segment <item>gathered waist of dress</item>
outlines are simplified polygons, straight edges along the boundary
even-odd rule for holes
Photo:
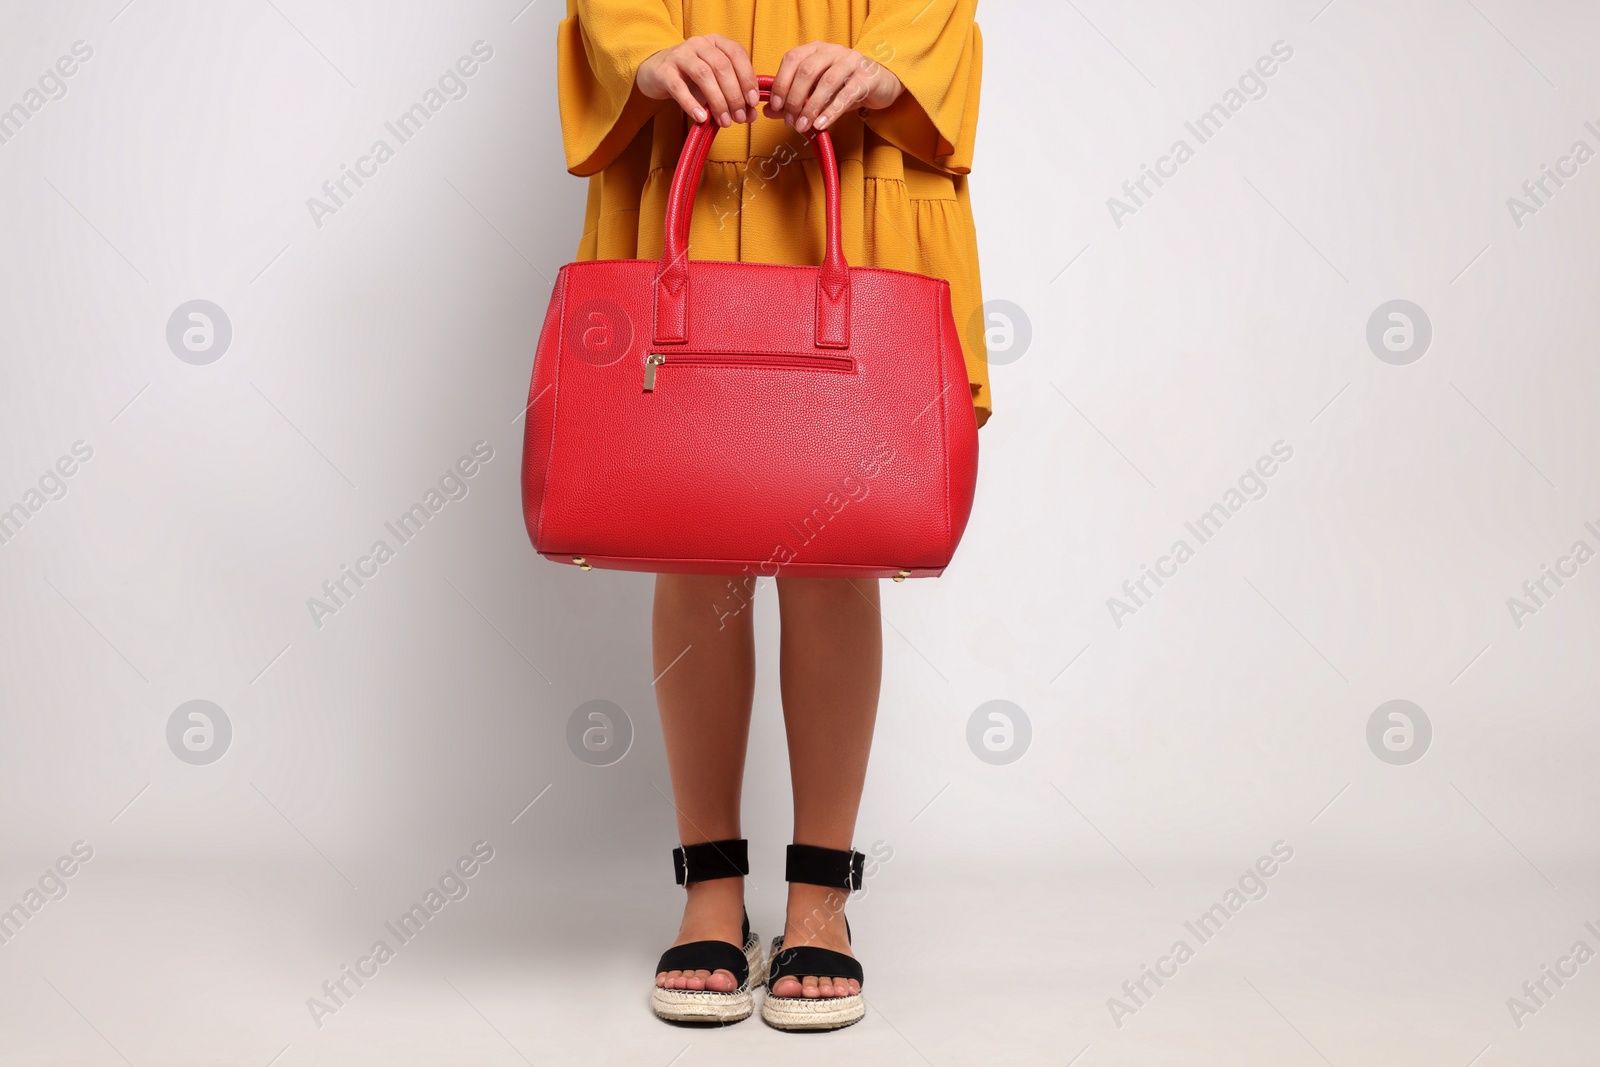
[[[914,199],[955,199],[954,176],[909,156],[866,126],[856,112],[849,112],[829,131],[841,166],[847,171],[855,164],[863,178],[906,182],[908,196]],[[721,130],[713,142],[706,164],[740,164],[771,179],[779,169],[798,161],[817,158],[812,139],[777,121],[763,119],[754,124],[739,124]],[[687,130],[687,120],[671,121],[676,117],[665,113],[653,124],[650,175],[675,169]]]

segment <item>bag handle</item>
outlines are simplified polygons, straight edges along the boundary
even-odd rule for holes
[[[658,345],[687,343],[688,303],[688,238],[693,207],[710,146],[718,129],[708,113],[705,121],[693,124],[682,149],[671,183],[665,219],[664,250],[656,280],[654,341]],[[837,159],[829,133],[813,129],[807,132],[815,144],[825,191],[826,243],[817,285],[815,343],[820,348],[849,348],[850,277],[842,249],[840,191]],[[760,100],[769,99],[773,76],[758,75]]]

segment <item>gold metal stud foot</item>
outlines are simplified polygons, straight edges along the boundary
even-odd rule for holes
[[[893,577],[893,581],[900,583],[910,576],[911,572],[908,570],[902,569]]]
[[[591,565],[587,563],[585,557],[579,556],[574,556],[572,562],[585,572],[593,569]]]

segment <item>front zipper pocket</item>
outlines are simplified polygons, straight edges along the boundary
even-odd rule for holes
[[[658,368],[666,364],[683,365],[741,367],[773,367],[791,369],[847,372],[854,369],[854,358],[845,355],[678,352],[667,353],[650,352],[645,359],[643,392],[652,392],[655,388]]]

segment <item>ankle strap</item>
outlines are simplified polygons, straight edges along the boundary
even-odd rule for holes
[[[789,844],[786,856],[786,881],[852,890],[862,888],[865,855],[853,850],[839,850],[799,844]]]
[[[682,885],[722,878],[745,876],[749,871],[746,839],[731,839],[676,847],[673,851],[676,884]]]

